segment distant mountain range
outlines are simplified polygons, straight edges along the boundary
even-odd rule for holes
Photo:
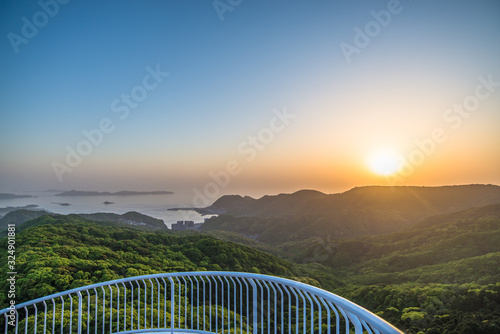
[[[149,195],[157,195],[174,194],[170,191],[151,191],[147,192],[135,191],[130,191],[108,192],[86,191],[71,190],[56,194],[53,196],[126,196]]]
[[[265,196],[259,199],[239,196],[224,196],[203,210],[220,213],[218,217],[211,218],[201,227],[206,230],[222,230],[235,232],[253,237],[264,242],[281,242],[305,239],[318,236],[330,236],[334,238],[350,238],[365,235],[373,235],[398,231],[436,215],[450,213],[470,208],[500,203],[500,187],[495,185],[462,185],[460,186],[425,187],[407,187],[371,186],[355,188],[343,193],[329,195],[316,191],[304,190],[291,194],[283,194],[272,196]]]

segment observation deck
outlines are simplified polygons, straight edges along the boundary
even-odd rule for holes
[[[346,299],[316,287],[287,279],[265,275],[235,272],[185,272],[159,274],[120,279],[86,286],[32,300],[0,311],[4,333],[69,333],[82,334],[131,333],[172,333],[272,334],[395,333],[403,333],[376,315]]]

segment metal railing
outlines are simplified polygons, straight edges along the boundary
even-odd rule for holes
[[[192,333],[262,334],[337,333],[402,333],[390,324],[363,308],[337,295],[309,285],[287,279],[264,275],[234,272],[186,272],[150,275],[121,279],[78,288],[29,301],[0,311],[4,333],[73,333],[77,334],[136,333],[156,332],[173,333],[187,332]]]

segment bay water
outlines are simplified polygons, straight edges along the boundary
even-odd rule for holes
[[[167,209],[176,208],[187,208],[192,207],[189,196],[183,196],[176,194],[115,196],[111,195],[99,196],[55,196],[56,192],[25,192],[15,194],[35,196],[28,198],[0,199],[0,208],[13,207],[20,207],[28,205],[37,205],[37,209],[43,209],[50,212],[64,214],[91,213],[103,212],[110,213],[123,214],[130,211],[135,211],[155,218],[162,219],[166,225],[170,228],[173,223],[182,220],[189,220],[199,224],[211,216],[203,215],[191,210],[183,210],[173,211]],[[105,204],[105,202],[112,202],[112,204]]]

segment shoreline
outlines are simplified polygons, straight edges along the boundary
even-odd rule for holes
[[[205,208],[194,208],[186,207],[184,208],[170,208],[166,210],[171,211],[193,211],[203,216],[208,215],[218,215],[223,213],[222,210],[218,210],[210,209],[209,207]]]

